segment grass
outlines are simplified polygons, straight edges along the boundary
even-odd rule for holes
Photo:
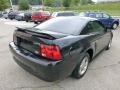
[[[96,4],[88,5],[76,6],[72,6],[66,9],[63,7],[59,8],[61,7],[57,8],[48,8],[46,9],[52,12],[57,11],[69,10],[78,11],[78,12],[91,10],[100,11],[106,12],[113,16],[120,16],[120,2],[114,2],[112,3],[104,3]]]

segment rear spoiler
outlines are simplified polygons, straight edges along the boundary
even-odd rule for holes
[[[17,27],[16,26],[17,30],[18,31],[28,33],[33,35],[31,36],[35,36],[38,37],[52,40],[56,39],[56,38],[46,33],[40,32],[39,33],[36,29],[36,32],[34,29],[34,31],[29,28]]]

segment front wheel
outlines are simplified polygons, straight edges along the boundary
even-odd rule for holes
[[[78,79],[83,77],[85,74],[88,68],[89,63],[90,59],[90,57],[88,53],[86,53],[84,57],[81,61],[80,64],[78,64],[72,74],[73,77]]]

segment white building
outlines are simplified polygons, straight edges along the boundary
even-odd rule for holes
[[[120,0],[91,0],[96,3],[105,2],[113,2],[120,1]]]

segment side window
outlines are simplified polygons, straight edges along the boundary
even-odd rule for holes
[[[94,32],[104,32],[105,29],[104,28],[100,23],[101,22],[95,21],[91,21],[90,23],[92,27],[92,31],[90,31],[91,33]]]
[[[110,16],[106,14],[103,14],[103,18],[109,18]]]
[[[94,18],[95,18],[95,13],[89,13],[89,17]]]
[[[96,18],[102,18],[103,17],[102,13],[97,13],[96,16]]]

